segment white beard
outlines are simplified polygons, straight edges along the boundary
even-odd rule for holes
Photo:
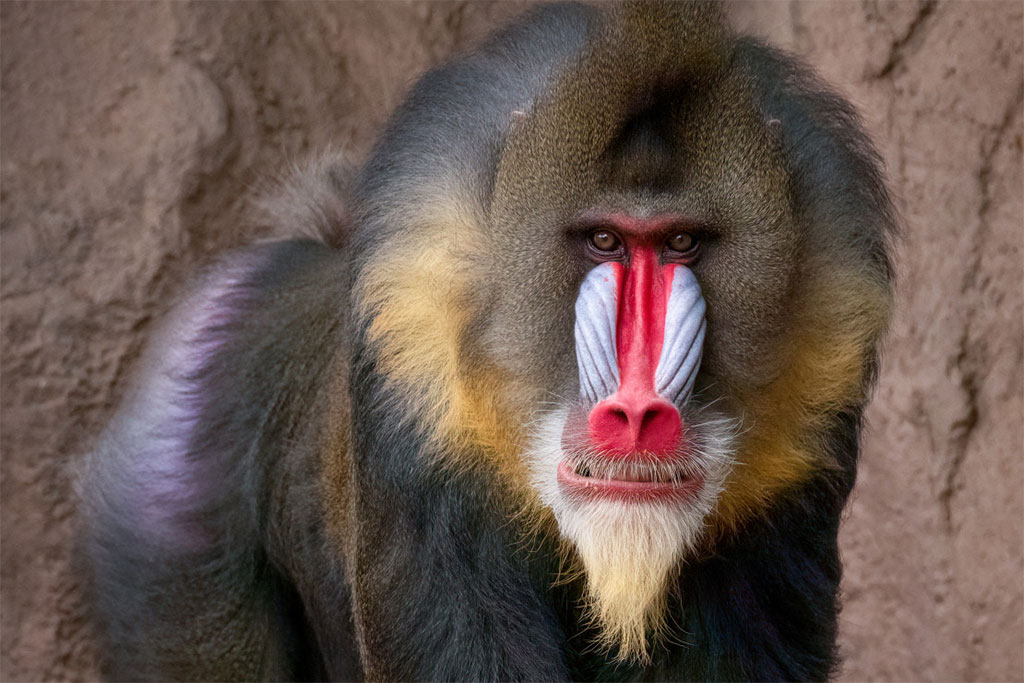
[[[615,651],[619,660],[647,661],[649,657],[648,634],[657,634],[664,628],[667,587],[681,563],[693,554],[700,541],[707,516],[711,513],[732,467],[736,422],[723,417],[710,415],[693,420],[686,426],[695,449],[691,459],[694,472],[701,474],[704,484],[697,493],[684,501],[634,502],[599,499],[581,499],[564,495],[557,481],[557,467],[565,456],[560,440],[569,409],[558,410],[541,419],[529,452],[533,482],[542,502],[553,511],[562,537],[575,547],[586,575],[588,616],[599,626],[601,645]]]

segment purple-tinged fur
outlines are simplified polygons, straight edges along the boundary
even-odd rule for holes
[[[193,442],[205,400],[202,377],[229,339],[228,329],[238,318],[246,297],[247,281],[259,264],[236,256],[209,276],[181,303],[153,337],[143,360],[143,368],[134,388],[88,463],[89,472],[81,485],[102,488],[101,498],[91,495],[83,497],[103,504],[94,503],[90,515],[111,514],[132,522],[132,528],[141,541],[186,552],[201,550],[215,540],[201,518],[201,510],[216,495],[218,482]]]

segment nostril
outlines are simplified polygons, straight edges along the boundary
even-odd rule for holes
[[[611,406],[607,408],[606,422],[607,421],[615,425],[615,427],[622,429],[628,429],[629,425],[629,419],[626,412],[620,408]]]
[[[659,428],[664,422],[671,422],[678,417],[678,413],[673,407],[665,405],[655,405],[654,407],[650,407],[645,410],[641,422],[640,433]]]

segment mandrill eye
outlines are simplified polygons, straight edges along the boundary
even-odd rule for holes
[[[594,248],[603,252],[614,252],[619,248],[620,242],[617,236],[612,232],[605,230],[598,230],[590,234],[590,241]]]
[[[669,250],[681,254],[687,254],[695,248],[696,242],[693,236],[685,232],[679,232],[674,234],[667,240],[666,245]]]

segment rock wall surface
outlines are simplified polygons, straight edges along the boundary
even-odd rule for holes
[[[415,75],[521,10],[523,4],[144,3],[2,2],[0,6],[0,322],[2,341],[0,380],[0,680],[87,680],[96,678],[96,652],[72,559],[75,523],[70,473],[123,392],[145,336],[185,278],[208,254],[261,235],[247,202],[265,182],[314,151],[334,144],[358,161]],[[899,261],[899,304],[878,392],[869,412],[862,471],[842,537],[846,571],[842,634],[847,680],[1024,680],[1024,499],[1024,365],[1022,145],[1024,86],[1023,17],[1020,2],[891,2],[811,3],[734,2],[735,23],[801,55],[858,104],[886,159],[907,227]]]

